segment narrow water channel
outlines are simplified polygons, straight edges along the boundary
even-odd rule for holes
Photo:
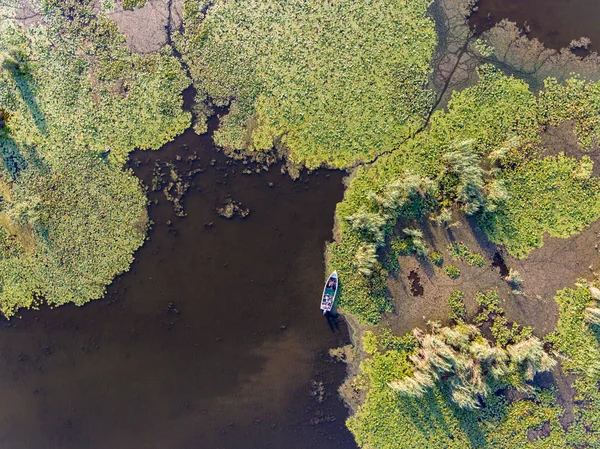
[[[208,137],[199,137],[189,131],[157,152],[136,152],[132,158],[136,173],[150,186],[154,167],[171,161],[179,173],[203,170],[195,175],[183,203],[187,216],[179,219],[161,191],[151,193],[150,217],[155,224],[144,247],[138,252],[131,271],[114,281],[105,298],[80,308],[72,306],[23,312],[20,317],[0,324],[0,447],[15,449],[134,449],[138,448],[251,449],[356,448],[354,440],[343,424],[348,414],[336,392],[345,374],[345,367],[329,358],[328,349],[348,343],[348,332],[343,323],[327,323],[318,308],[324,273],[323,250],[326,241],[331,239],[334,208],[343,195],[342,172],[317,171],[294,182],[276,166],[260,174],[243,174],[248,166],[230,160],[213,149]],[[230,199],[251,210],[247,217],[222,218],[215,211]]]

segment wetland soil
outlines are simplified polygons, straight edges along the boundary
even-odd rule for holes
[[[324,280],[323,244],[332,237],[334,205],[342,199],[342,172],[317,171],[294,182],[276,166],[259,174],[242,174],[250,166],[234,162],[214,150],[208,137],[199,137],[189,131],[157,152],[136,152],[132,157],[134,168],[146,185],[150,185],[154,168],[169,161],[185,182],[185,173],[202,170],[189,180],[189,191],[182,203],[187,217],[179,218],[162,191],[150,192],[153,227],[130,272],[118,278],[108,290],[106,298],[80,308],[72,306],[23,312],[20,318],[0,322],[0,445],[12,449],[90,448],[133,449],[139,448],[250,449],[356,448],[353,438],[344,425],[347,412],[336,392],[345,374],[345,366],[330,359],[328,349],[349,343],[345,324],[326,321],[317,307]],[[248,217],[222,218],[216,211],[231,199],[250,209]]]

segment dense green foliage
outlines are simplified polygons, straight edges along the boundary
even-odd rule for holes
[[[229,149],[270,150],[275,144],[288,150],[288,158],[312,168],[325,164],[335,167],[344,167],[397,147],[423,125],[433,95],[425,89],[431,69],[430,62],[436,43],[433,21],[425,14],[432,0],[372,0],[359,2],[352,0],[286,0],[214,1],[208,6],[206,15],[201,12],[207,2],[199,0],[187,0],[185,21],[186,33],[178,44],[195,80],[200,102],[209,99],[217,106],[230,104],[229,112],[215,136],[217,143]]]
[[[566,436],[558,420],[563,410],[556,404],[552,391],[535,391],[529,398],[508,403],[503,396],[490,395],[484,408],[477,410],[466,410],[453,405],[449,398],[450,391],[441,384],[419,397],[399,395],[390,387],[390,383],[410,375],[412,370],[409,358],[414,346],[404,345],[391,346],[382,344],[371,337],[370,348],[371,356],[361,364],[361,374],[354,379],[354,385],[358,388],[367,390],[365,402],[347,424],[355,436],[360,447],[383,449],[432,449],[445,448],[460,449],[483,448],[496,449],[531,448],[568,448]],[[549,424],[550,435],[534,441],[528,440],[529,432],[541,429],[544,424]]]
[[[540,94],[540,120],[543,125],[558,125],[566,120],[574,122],[579,141],[584,148],[589,149],[595,143],[600,144],[600,82],[593,83],[584,81],[579,76],[567,79],[565,83],[559,83],[555,78],[549,78],[544,81],[544,89]]]
[[[56,1],[46,4],[42,23],[27,29],[3,21],[0,38],[2,69],[0,73],[0,101],[7,114],[6,126],[0,135],[0,155],[2,159],[0,221],[0,309],[9,317],[19,308],[31,306],[39,298],[56,305],[71,302],[79,304],[102,296],[106,285],[118,274],[128,269],[133,259],[133,253],[143,242],[147,225],[146,201],[138,180],[122,165],[133,148],[156,149],[186,128],[190,121],[189,114],[182,112],[181,92],[189,84],[178,62],[168,54],[134,55],[124,45],[124,40],[113,22],[93,13],[93,1]]]
[[[600,407],[600,398],[597,385],[600,380],[600,361],[597,356],[600,352],[600,347],[598,327],[586,323],[584,317],[586,307],[592,304],[592,297],[588,289],[584,287],[574,289],[566,289],[559,291],[555,299],[558,303],[560,308],[559,318],[556,331],[549,338],[557,349],[568,357],[562,364],[564,369],[581,375],[575,385],[582,397],[588,400],[595,400]]]
[[[343,201],[337,206],[336,216],[339,227],[335,243],[329,247],[330,265],[339,271],[342,282],[340,307],[364,320],[377,322],[379,313],[389,307],[384,292],[386,272],[381,270],[369,280],[358,279],[354,268],[349,262],[365,237],[347,225],[348,219],[358,212],[383,217],[379,229],[378,245],[391,233],[398,217],[422,219],[426,213],[447,214],[447,207],[458,203],[466,213],[476,213],[478,222],[492,241],[505,245],[511,254],[522,258],[542,243],[544,234],[566,238],[600,217],[600,202],[598,178],[591,176],[591,159],[584,157],[580,161],[563,155],[540,158],[536,146],[539,142],[540,107],[525,83],[507,76],[487,65],[479,68],[479,82],[474,86],[453,94],[446,111],[435,111],[428,128],[390,154],[382,156],[372,165],[355,169]],[[421,179],[424,184],[430,186],[423,198],[417,196],[395,208],[386,207],[386,201],[399,185],[410,179]],[[471,265],[482,266],[485,262],[481,255],[468,253],[467,249],[457,246],[451,252]],[[368,294],[373,285],[377,287],[374,295]],[[476,171],[471,168],[473,164],[480,166]]]
[[[533,249],[542,245],[545,232],[554,237],[569,237],[600,217],[600,179],[590,176],[590,171],[587,167],[589,159],[585,158],[580,161],[561,154],[555,157],[537,158],[522,161],[514,169],[502,171],[499,177],[506,187],[510,200],[492,214],[487,214],[481,219],[480,223],[492,241],[504,244],[510,253],[518,257],[524,257]]]

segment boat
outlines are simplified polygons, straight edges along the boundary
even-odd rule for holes
[[[325,285],[323,292],[320,309],[323,310],[323,315],[325,315],[332,310],[338,288],[338,280],[337,271],[334,271],[329,277]]]

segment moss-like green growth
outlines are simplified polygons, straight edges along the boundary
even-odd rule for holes
[[[436,43],[434,25],[426,11],[432,0],[377,0],[366,2],[350,0],[329,1],[252,0],[243,2],[218,0],[210,3],[205,16],[201,11],[207,2],[200,0],[186,2],[185,34],[178,44],[195,80],[200,102],[209,98],[218,106],[230,104],[230,109],[215,137],[217,143],[229,149],[270,150],[274,145],[287,149],[290,160],[312,168],[325,164],[335,167],[344,167],[396,148],[423,125],[434,95],[425,88],[431,71],[430,62]]]

